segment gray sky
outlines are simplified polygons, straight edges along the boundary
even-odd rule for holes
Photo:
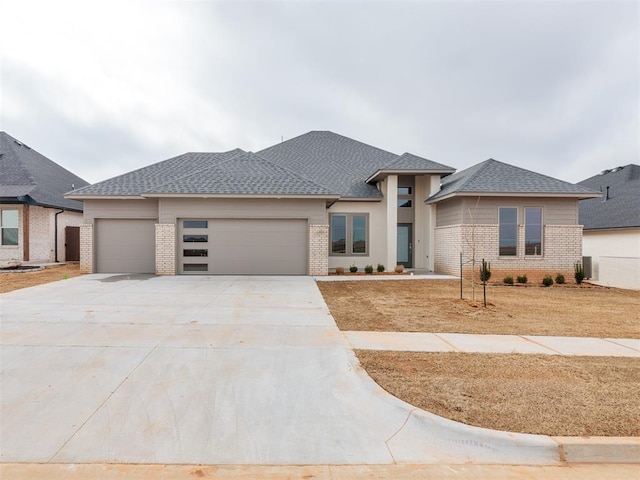
[[[329,130],[399,154],[407,151],[461,170],[490,157],[575,183],[606,168],[640,162],[640,2],[634,1],[376,1],[259,1],[59,1],[0,0],[1,29],[0,128],[92,183],[189,151],[224,151],[239,147],[252,152],[312,130]]]

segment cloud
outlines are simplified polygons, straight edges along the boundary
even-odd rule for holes
[[[613,165],[639,162],[640,60],[640,5],[632,2],[265,2],[117,2],[39,2],[7,0],[8,19],[3,33],[2,126],[57,162],[73,164],[75,172],[92,182],[191,150],[223,151],[238,147],[254,151],[313,129],[328,129],[397,153],[408,151],[461,169],[491,157],[575,182]]]

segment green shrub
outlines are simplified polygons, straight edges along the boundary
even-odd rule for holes
[[[517,282],[522,284],[526,284],[528,280],[527,276],[525,275],[520,275],[522,276],[517,276]]]
[[[487,263],[483,258],[482,260],[482,265],[480,269],[480,279],[482,282],[486,282],[490,279],[491,275],[490,267],[490,263]]]
[[[583,265],[580,263],[576,263],[574,267],[574,277],[576,281],[577,284],[581,284],[582,282],[585,278],[585,274]]]
[[[555,282],[558,284],[564,284],[565,282],[565,278],[563,274],[558,273],[555,278]]]
[[[385,271],[385,267],[384,265],[379,263],[377,266],[377,271],[381,273]]]
[[[552,277],[548,275],[544,277],[542,281],[542,284],[546,287],[552,286],[554,282]]]
[[[514,280],[512,276],[506,276],[503,280],[504,283],[507,284],[512,285],[514,284]]]
[[[373,271],[373,266],[371,265],[366,265],[364,269],[367,274],[371,274]]]
[[[358,271],[358,267],[354,264],[353,264],[349,267],[349,271],[352,273],[356,273]]]

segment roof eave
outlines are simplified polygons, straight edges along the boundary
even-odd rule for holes
[[[192,193],[188,194],[184,193],[147,193],[143,194],[143,198],[165,198],[169,197],[174,198],[227,198],[238,199],[247,198],[254,199],[258,198],[273,199],[312,199],[335,200],[341,199],[338,194],[228,194],[206,193]]]
[[[430,198],[424,201],[426,204],[430,204],[455,197],[476,197],[480,196],[491,197],[511,197],[544,198],[574,198],[580,200],[580,199],[595,198],[601,197],[601,192],[587,193],[568,193],[546,192],[452,192],[435,198]]]
[[[119,200],[144,200],[144,197],[140,195],[110,195],[102,194],[104,195],[92,194],[83,194],[79,195],[64,195],[64,198],[77,201],[92,200],[118,199]]]
[[[425,175],[430,174],[439,175],[443,175],[455,173],[456,169],[382,169],[377,171],[366,180],[366,184],[367,183],[378,181],[385,178],[389,175]]]

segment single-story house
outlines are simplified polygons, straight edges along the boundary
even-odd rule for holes
[[[70,190],[86,186],[87,182],[6,133],[0,131],[0,261],[15,260],[22,262],[38,262],[79,261],[79,225],[83,223],[83,203],[76,200],[64,198],[64,194]]]
[[[581,228],[578,224],[578,200],[600,195],[587,189],[492,160],[456,174],[454,168],[408,153],[398,155],[328,131],[313,131],[254,153],[238,149],[221,153],[188,153],[69,193],[67,197],[85,202],[84,223],[81,227],[81,268],[86,272],[145,272],[163,275],[186,274],[279,274],[324,275],[338,267],[384,265],[389,271],[399,263],[409,268],[458,274],[459,252],[466,249],[468,229],[477,230],[477,248],[497,266],[512,271],[571,271],[581,257]]]
[[[592,263],[592,278],[601,284],[626,288],[640,288],[640,166],[633,164],[606,170],[579,183],[581,186],[602,192],[602,197],[582,200],[579,206],[579,222],[584,225],[583,246],[583,255],[591,257]]]

